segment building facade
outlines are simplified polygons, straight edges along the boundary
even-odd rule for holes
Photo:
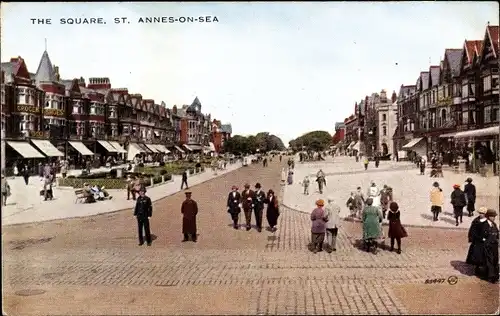
[[[221,121],[215,120],[213,120],[211,124],[212,125],[211,134],[211,142],[214,144],[215,152],[219,153],[223,152],[224,144],[231,136],[232,132],[232,128],[231,124],[222,124]]]
[[[378,153],[383,156],[395,154],[394,149],[393,139],[397,126],[397,96],[395,92],[392,93],[391,99],[387,99],[385,90],[382,90],[378,99],[378,101],[375,105],[376,115],[376,122],[377,120],[376,129],[377,145]]]
[[[137,154],[150,155],[167,154],[173,151],[183,152],[211,151],[211,114],[202,114],[200,101],[197,97],[190,106],[167,108],[166,103],[144,98],[141,94],[129,92],[127,88],[113,88],[108,77],[90,77],[87,84],[84,78],[74,79],[65,79],[60,77],[59,67],[54,65],[50,59],[48,52],[44,50],[36,72],[31,74],[23,58],[17,57],[1,64],[1,94],[2,168],[20,159],[41,159],[63,157],[74,157],[75,164],[82,160],[102,160],[112,154],[131,161]]]

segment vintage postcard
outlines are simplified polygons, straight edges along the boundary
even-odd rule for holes
[[[3,315],[310,315],[499,314],[499,238],[498,221],[500,186],[499,123],[499,2],[348,2],[15,2],[1,3],[1,152],[2,289]]]

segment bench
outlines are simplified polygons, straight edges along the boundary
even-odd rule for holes
[[[75,202],[75,204],[79,202],[83,202],[86,198],[84,193],[84,189],[76,189],[74,192],[76,197]]]

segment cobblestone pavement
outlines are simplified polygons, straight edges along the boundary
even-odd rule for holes
[[[180,194],[155,203],[153,232],[174,231],[158,237],[151,247],[137,247],[135,237],[135,224],[131,229],[127,212],[95,217],[4,228],[3,260],[4,308],[9,315],[68,314],[172,315],[177,314],[249,314],[256,315],[305,314],[309,315],[342,314],[404,314],[409,311],[399,298],[401,294],[397,287],[401,285],[423,285],[427,279],[446,279],[456,275],[460,284],[483,284],[472,277],[463,274],[464,266],[460,261],[465,257],[467,245],[459,242],[440,247],[426,247],[440,241],[432,238],[434,230],[420,230],[432,239],[420,242],[411,241],[411,235],[405,243],[402,255],[382,250],[376,256],[362,251],[355,246],[359,231],[358,223],[344,223],[338,236],[337,252],[312,254],[305,249],[309,239],[310,223],[308,215],[282,207],[277,233],[235,230],[228,226],[229,220],[224,208],[227,187],[257,178],[266,187],[276,187],[279,180],[280,166],[275,162],[266,170],[258,166],[250,166],[193,188],[202,209],[199,222],[200,239],[198,243],[180,243],[179,219],[172,220],[171,205],[176,205],[183,198]],[[36,296],[21,296],[15,291],[41,289],[46,292]],[[445,295],[450,298],[462,299],[450,284]],[[465,232],[450,231],[456,240],[465,239]],[[185,302],[187,297],[195,297],[190,304]],[[150,293],[141,298],[136,296],[145,292]],[[202,207],[212,202],[213,208]],[[182,300],[177,304],[173,299]]]
[[[299,163],[295,165],[294,176],[294,184],[286,186],[284,196],[284,204],[299,211],[310,213],[313,209],[315,200],[332,196],[342,208],[341,216],[345,217],[349,215],[349,211],[345,204],[351,192],[356,190],[358,186],[362,187],[365,195],[371,181],[375,181],[380,190],[385,183],[394,189],[394,199],[399,205],[402,212],[402,220],[404,224],[413,226],[430,227],[455,228],[455,221],[452,206],[450,202],[450,196],[453,184],[458,183],[464,186],[465,179],[469,176],[473,178],[477,191],[476,207],[484,206],[497,209],[499,204],[498,177],[483,178],[477,175],[461,174],[456,174],[450,171],[444,171],[444,178],[431,178],[427,175],[421,176],[414,163],[404,162],[382,161],[377,169],[371,162],[366,172],[361,162],[357,162],[351,157],[327,157],[325,162]],[[430,210],[429,193],[434,181],[439,182],[443,190],[445,199],[443,212],[437,222],[432,221],[432,214]],[[327,184],[322,195],[319,192],[315,179],[315,175],[320,168],[325,172]],[[310,195],[304,195],[301,182],[306,175],[310,175],[311,179]],[[459,229],[468,229],[473,218],[465,215]]]

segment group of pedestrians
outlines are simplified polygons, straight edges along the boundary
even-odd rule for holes
[[[269,229],[273,232],[275,232],[279,214],[279,204],[278,199],[272,189],[268,190],[267,194],[263,191],[260,183],[255,183],[255,190],[251,190],[248,183],[244,185],[244,190],[240,193],[237,186],[233,184],[231,191],[228,195],[227,202],[227,210],[231,217],[234,229],[239,229],[240,214],[242,209],[245,217],[245,226],[247,231],[251,230],[251,223],[252,213],[254,214],[256,225],[258,232],[262,231],[263,210],[267,204],[266,217],[269,225]]]
[[[450,196],[450,201],[453,207],[453,212],[455,220],[455,225],[458,226],[463,222],[463,216],[464,208],[465,206],[469,217],[473,216],[475,210],[476,194],[476,188],[474,184],[472,184],[473,181],[470,177],[466,179],[466,183],[462,192],[460,184],[453,184],[453,190]],[[431,210],[433,214],[433,221],[439,221],[439,215],[442,211],[444,204],[444,194],[438,182],[434,182],[433,187],[430,192]]]

